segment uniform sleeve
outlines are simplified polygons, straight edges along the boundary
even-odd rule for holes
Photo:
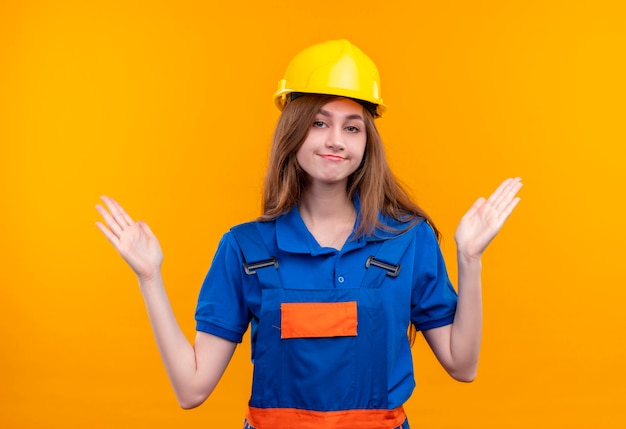
[[[242,257],[239,249],[230,233],[226,233],[221,240],[200,292],[195,315],[197,331],[209,333],[234,342],[240,343],[250,321],[250,314],[244,296],[242,274]]]
[[[422,222],[417,226],[416,241],[414,275],[411,303],[411,319],[417,330],[421,331],[451,324],[454,320],[457,300],[457,294],[449,279],[442,253],[433,230],[426,222]]]

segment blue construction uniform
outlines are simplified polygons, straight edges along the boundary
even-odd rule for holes
[[[250,323],[254,374],[248,417],[250,425],[257,429],[274,428],[280,418],[281,427],[310,427],[298,423],[305,420],[313,427],[354,428],[353,418],[362,423],[358,427],[391,428],[399,427],[405,419],[401,406],[410,396],[415,386],[407,328],[412,322],[419,331],[452,324],[456,307],[457,295],[449,280],[441,252],[433,231],[426,222],[420,221],[402,233],[379,230],[371,236],[349,238],[341,250],[321,247],[310,233],[295,207],[292,211],[270,222],[257,222],[240,225],[223,236],[200,293],[196,314],[197,329],[239,343]],[[383,222],[392,228],[404,229],[408,226],[382,217]],[[358,198],[354,204],[359,211]]]

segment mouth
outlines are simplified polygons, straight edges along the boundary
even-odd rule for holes
[[[342,156],[330,154],[319,154],[319,156],[325,159],[333,161],[342,161],[346,159]]]

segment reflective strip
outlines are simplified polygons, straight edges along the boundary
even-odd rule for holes
[[[392,410],[349,410],[321,412],[288,408],[261,408],[249,407],[246,418],[248,424],[256,429],[290,429],[294,428],[305,429],[384,429],[398,428],[407,419],[402,406]]]
[[[292,338],[310,338],[348,336],[357,336],[357,304],[355,300],[351,302],[321,303],[281,303],[281,338],[285,339]]]

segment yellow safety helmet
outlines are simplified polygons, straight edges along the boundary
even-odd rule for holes
[[[380,80],[377,68],[373,61],[358,48],[346,40],[333,40],[314,45],[303,50],[292,59],[285,72],[284,78],[279,81],[277,91],[274,96],[274,101],[277,107],[282,111],[288,100],[298,94],[304,93],[333,95],[351,98],[357,101],[362,101],[364,105],[370,104],[371,110],[374,116],[380,117],[386,109],[380,94]]]

